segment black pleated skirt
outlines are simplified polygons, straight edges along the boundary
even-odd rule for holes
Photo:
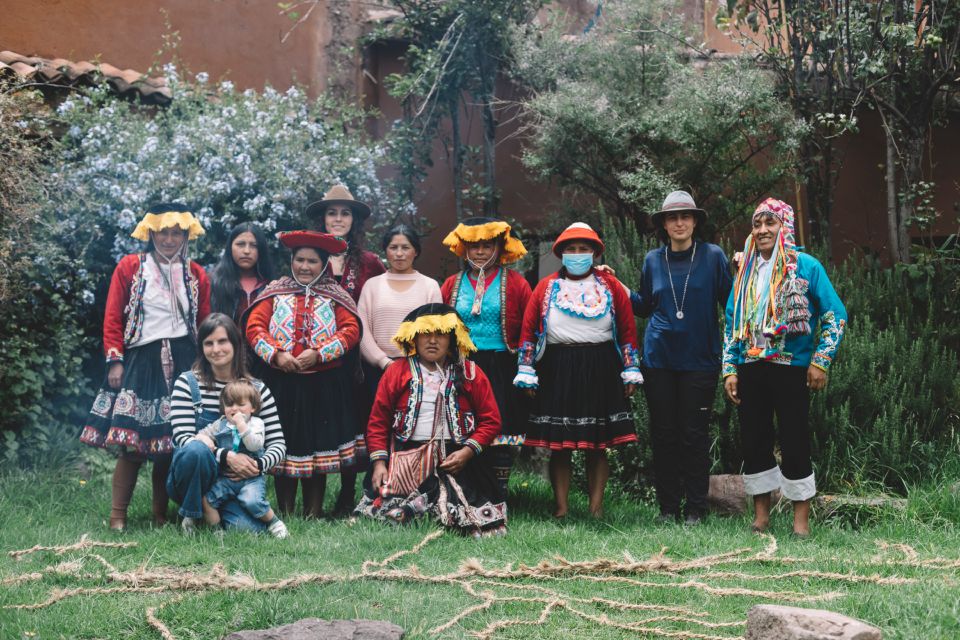
[[[517,373],[517,356],[507,351],[478,351],[470,357],[488,377],[502,418],[502,434],[493,444],[522,444],[529,412],[529,399],[523,390],[514,386],[513,381]]]
[[[310,477],[317,474],[339,473],[342,469],[358,466],[367,460],[363,432],[358,432],[354,401],[354,381],[343,366],[308,374],[290,373],[271,367],[264,372],[264,381],[274,396],[287,449],[286,459],[271,470],[274,475],[290,477]]]
[[[624,396],[624,387],[620,375],[623,368],[616,348],[612,342],[595,344],[573,345],[548,344],[541,360],[536,366],[540,386],[533,402],[527,426],[526,446],[556,449],[602,449],[637,441],[635,427],[628,400]]]

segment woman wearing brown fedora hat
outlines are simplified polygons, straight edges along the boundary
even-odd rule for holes
[[[371,208],[365,203],[356,199],[345,185],[337,184],[328,190],[321,200],[311,203],[305,211],[305,217],[311,229],[332,235],[346,242],[346,250],[330,256],[328,262],[328,272],[358,304],[363,287],[368,280],[386,272],[383,262],[375,253],[364,249],[364,224],[371,214]],[[341,471],[341,487],[334,510],[334,515],[341,516],[348,515],[356,503],[355,495],[356,473],[352,468]],[[373,398],[362,383],[356,383],[353,389],[356,405],[362,407],[369,407]],[[349,370],[360,365],[360,352],[359,348],[347,354],[346,366]],[[365,411],[357,413],[359,431],[363,432],[366,426]]]
[[[708,425],[719,372],[722,347],[718,312],[728,297],[732,280],[727,260],[720,246],[696,240],[697,231],[703,229],[706,213],[686,191],[674,191],[667,196],[661,209],[652,215],[651,219],[664,245],[646,254],[639,290],[630,295],[636,315],[648,318],[643,345],[644,390],[648,406],[656,492],[660,510],[659,522],[673,522],[681,516],[681,502],[685,499],[685,523],[692,525],[699,523],[706,513],[710,462]]]

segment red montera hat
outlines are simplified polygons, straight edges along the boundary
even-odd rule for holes
[[[337,238],[331,234],[315,231],[298,230],[294,231],[279,233],[278,238],[283,245],[292,250],[303,247],[309,247],[321,250],[332,255],[342,253],[347,250],[348,246],[346,242]]]

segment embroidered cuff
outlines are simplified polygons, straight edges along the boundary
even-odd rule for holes
[[[378,460],[382,460],[386,461],[389,457],[388,451],[384,450],[378,450],[369,453],[369,458],[371,462]]]
[[[783,497],[792,501],[803,501],[808,500],[816,495],[816,488],[815,477],[812,472],[808,477],[796,480],[792,480],[784,477],[781,482],[781,490]]]
[[[812,358],[811,364],[819,368],[825,372],[827,371],[832,363],[832,359],[827,355],[820,352],[815,352]]]
[[[121,350],[114,347],[106,350],[105,360],[107,364],[111,364],[117,362],[123,362],[123,354]]]
[[[344,355],[345,351],[343,344],[338,337],[322,346],[318,350],[320,362],[327,363],[339,359]]]
[[[640,370],[636,367],[628,367],[621,372],[621,378],[624,384],[643,384],[644,379]]]
[[[621,355],[623,364],[625,369],[638,368],[640,361],[640,355],[638,349],[634,347],[631,344],[627,343],[621,346]]]
[[[464,444],[466,446],[470,448],[474,451],[475,455],[479,456],[482,452],[483,448],[477,441],[472,438],[468,438]]]
[[[767,493],[781,488],[783,478],[779,467],[776,466],[768,470],[753,474],[743,474],[744,479],[745,493],[748,495],[757,495]]]
[[[523,342],[518,349],[518,363],[521,367],[526,366],[532,366],[535,360],[535,344],[531,342]]]
[[[730,376],[734,376],[738,375],[737,366],[731,363],[724,363],[722,366],[722,377],[725,378]]]
[[[518,368],[518,372],[513,382],[515,386],[523,388],[538,388],[538,377],[534,368],[528,365],[520,365]]]
[[[270,365],[277,351],[276,348],[263,338],[259,338],[254,348],[255,353],[265,362]]]

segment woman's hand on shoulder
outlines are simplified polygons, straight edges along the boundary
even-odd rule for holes
[[[298,359],[288,352],[284,351],[278,351],[274,358],[274,363],[277,368],[287,373],[294,373],[303,369]]]

